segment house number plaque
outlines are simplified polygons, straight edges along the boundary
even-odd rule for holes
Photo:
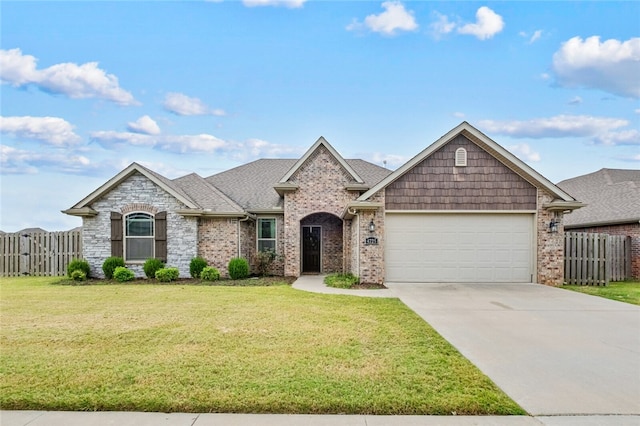
[[[365,245],[378,245],[378,238],[376,237],[369,237],[365,239]]]

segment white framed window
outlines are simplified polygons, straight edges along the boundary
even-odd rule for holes
[[[276,218],[258,218],[257,223],[257,250],[260,251],[271,250],[276,251]]]
[[[154,218],[151,214],[145,213],[137,212],[125,215],[124,226],[125,249],[124,251],[125,261],[143,261],[154,257],[154,248],[155,244],[154,239],[155,235],[154,224]]]
[[[462,148],[458,148],[455,152],[455,166],[458,167],[462,167],[467,166],[467,153],[466,149]]]

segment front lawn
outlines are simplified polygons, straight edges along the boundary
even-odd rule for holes
[[[108,410],[178,412],[411,414],[525,414],[522,410],[399,300],[313,294],[296,290],[287,285],[259,287],[230,287],[191,285],[122,284],[83,286],[50,285],[58,278],[2,278],[0,282],[2,325],[0,329],[0,408],[5,409],[40,410]]]
[[[640,282],[623,281],[625,282],[612,282],[605,286],[588,286],[568,285],[562,286],[564,288],[575,291],[598,296],[610,299],[637,305],[640,305]]]

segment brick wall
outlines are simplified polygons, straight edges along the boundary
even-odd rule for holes
[[[189,277],[189,264],[191,259],[196,256],[197,238],[197,220],[193,218],[188,218],[175,214],[175,211],[186,207],[179,201],[139,173],[135,173],[90,206],[98,212],[97,216],[83,218],[83,257],[89,262],[92,276],[103,277],[102,264],[106,258],[111,257],[111,244],[110,239],[111,233],[110,212],[114,211],[125,214],[137,211],[141,211],[153,214],[162,211],[167,211],[167,266],[178,267],[181,277]],[[138,277],[144,277],[142,262],[130,263],[126,264]]]
[[[342,272],[344,263],[343,254],[343,221],[338,217],[331,214],[321,213],[314,213],[304,218],[300,221],[301,226],[308,225],[320,226],[322,230],[321,235],[321,258],[322,262],[321,269],[322,273],[331,273]]]
[[[228,277],[228,264],[231,258],[238,256],[238,219],[224,218],[201,218],[198,222],[198,255],[207,260],[208,264],[218,269],[222,277]]]
[[[575,232],[604,233],[602,234],[631,236],[631,274],[633,279],[640,280],[640,223],[631,223],[627,224],[614,225],[580,228],[574,228],[572,227],[570,231]]]
[[[360,194],[356,192],[344,190],[344,186],[348,183],[352,183],[353,179],[326,148],[321,145],[294,174],[289,181],[296,184],[300,187],[296,191],[285,194],[284,236],[284,273],[288,276],[299,276],[301,267],[300,256],[301,256],[300,233],[301,220],[314,213],[328,213],[340,218],[348,202],[354,200]],[[332,265],[344,264],[344,258],[330,261]]]
[[[564,281],[564,229],[562,225],[562,212],[558,213],[559,224],[557,233],[549,233],[549,223],[554,217],[554,213],[544,209],[542,206],[552,201],[553,197],[545,191],[539,189],[537,199],[537,282],[541,284],[556,286],[562,285]]]

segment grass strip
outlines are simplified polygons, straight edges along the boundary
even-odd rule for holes
[[[590,286],[564,285],[563,288],[574,291],[597,296],[636,305],[640,305],[640,282],[625,281],[623,282],[612,282],[605,286]]]

